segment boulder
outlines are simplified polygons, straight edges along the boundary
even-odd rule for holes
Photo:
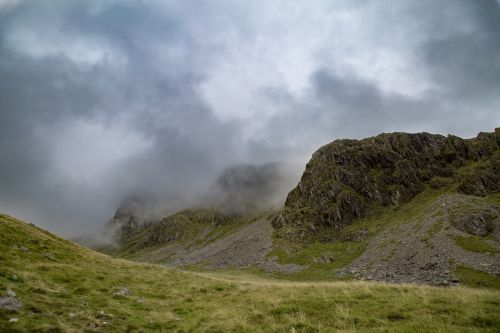
[[[8,310],[12,310],[16,311],[20,309],[22,306],[22,302],[16,298],[14,297],[8,296],[10,297],[4,297],[0,298],[0,309]]]

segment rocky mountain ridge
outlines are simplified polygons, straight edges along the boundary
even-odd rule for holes
[[[288,195],[283,212],[272,222],[278,234],[285,238],[305,239],[316,235],[326,228],[340,229],[358,219],[372,216],[385,207],[395,207],[410,200],[428,186],[443,187],[456,183],[456,190],[460,193],[483,196],[500,190],[500,129],[498,128],[492,133],[480,133],[475,139],[464,139],[454,136],[433,135],[428,133],[407,134],[403,133],[381,134],[375,137],[359,140],[337,140],[320,148],[313,154],[299,183]]]

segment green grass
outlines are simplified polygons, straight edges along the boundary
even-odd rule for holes
[[[299,272],[291,273],[275,273],[266,275],[276,278],[296,281],[317,280],[324,280],[341,279],[334,274],[334,270],[346,266],[363,253],[366,243],[350,242],[335,242],[323,243],[317,242],[305,244],[300,244],[288,242],[277,238],[274,242],[274,249],[269,253],[268,257],[277,256],[280,263],[285,264],[299,264],[307,267]],[[333,256],[334,260],[330,263],[315,263],[314,259],[324,255]]]
[[[486,201],[500,206],[500,193],[493,193],[495,194],[488,195],[485,199]]]
[[[455,275],[460,279],[461,283],[467,286],[477,288],[494,288],[500,290],[500,279],[487,273],[475,270],[464,266],[458,265],[455,270]]]
[[[457,235],[453,237],[455,243],[464,249],[468,251],[482,253],[490,253],[494,254],[500,252],[500,250],[492,245],[486,242],[484,238],[477,236],[461,236]]]
[[[496,332],[500,326],[500,292],[490,289],[442,288],[408,285],[396,285],[362,282],[289,282],[273,279],[256,277],[252,272],[224,273],[198,273],[163,268],[159,266],[116,259],[87,249],[4,215],[0,215],[0,295],[4,295],[7,289],[15,291],[24,304],[19,312],[0,310],[0,331],[5,332],[284,332],[461,332]],[[128,287],[133,294],[126,297],[115,297],[111,294],[116,286]],[[309,248],[307,255],[315,255],[328,249],[319,244]],[[19,318],[18,322],[8,323],[10,318]],[[50,253],[56,260],[51,260],[45,253]],[[29,248],[28,252],[21,250],[23,246]],[[91,328],[93,322],[98,328]]]

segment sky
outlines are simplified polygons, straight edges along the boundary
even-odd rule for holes
[[[0,0],[0,210],[68,237],[101,229],[124,197],[140,192],[179,201],[204,191],[225,167],[246,163],[256,164],[281,161],[305,164],[318,147],[339,138],[360,138],[393,131],[442,133],[469,137],[500,126],[500,2],[495,0],[315,0],[258,0],[252,1],[192,0]]]

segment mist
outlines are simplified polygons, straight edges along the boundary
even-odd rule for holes
[[[72,237],[100,230],[116,211],[123,199],[131,196],[154,198],[167,213],[188,206],[211,190],[224,170],[235,165],[260,165],[272,162],[293,163],[299,176],[312,153],[321,146],[338,138],[360,138],[390,131],[428,132],[471,137],[500,125],[500,4],[494,0],[355,1],[349,0],[304,2],[300,1],[117,1],[9,0],[0,3],[0,211],[26,220],[61,235]]]

